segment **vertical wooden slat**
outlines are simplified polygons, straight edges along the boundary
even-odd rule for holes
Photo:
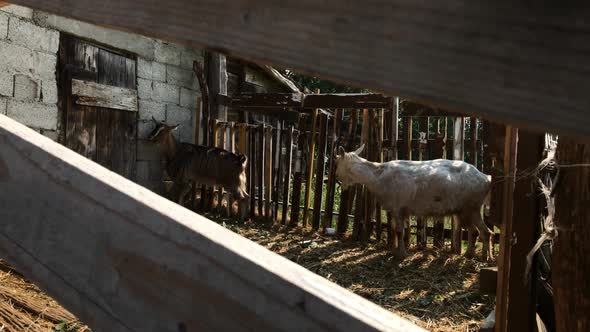
[[[360,203],[356,205],[359,209],[355,211],[355,220],[358,220],[360,223],[358,227],[358,238],[363,241],[368,241],[370,217],[368,207],[368,199],[367,195],[369,195],[368,191],[363,187],[360,191],[357,191],[357,201]],[[361,145],[365,144],[365,148],[362,153],[362,157],[368,157],[370,149],[369,142],[369,134],[371,125],[369,117],[369,109],[363,109],[362,117],[361,138]],[[359,192],[363,195],[358,196]]]
[[[445,158],[446,154],[445,149],[445,143],[447,135],[447,117],[443,118],[437,118],[437,133],[434,144],[433,153],[435,158]],[[445,240],[444,235],[444,217],[435,217],[434,221],[433,230],[433,246],[436,248],[443,248]]]
[[[325,157],[328,132],[327,128],[328,116],[324,114],[319,114],[318,147],[316,171],[314,194],[313,216],[312,221],[312,228],[315,230],[319,230],[321,218],[322,198],[325,170]]]
[[[264,188],[265,180],[264,182],[265,176],[265,134],[266,128],[264,123],[261,123],[258,128],[257,157],[257,168],[258,176],[257,180],[258,186],[258,216],[262,217],[264,213],[264,196],[265,192]]]
[[[256,216],[256,199],[257,191],[256,193],[257,175],[257,163],[258,165],[257,156],[257,138],[256,140],[257,132],[257,127],[250,127],[248,131],[249,140],[250,142],[249,146],[250,150],[250,161],[249,165],[250,173],[249,179],[250,187],[249,195],[250,193],[250,217],[252,221]]]
[[[218,147],[222,149],[226,149],[226,140],[227,142],[226,136],[227,132],[226,127],[227,129],[227,123],[218,124],[216,138],[218,140],[216,145],[214,146]],[[220,214],[226,211],[224,211],[223,206],[224,189],[221,185],[217,187],[218,192],[217,190],[218,201],[217,210]]]
[[[340,140],[340,131],[342,120],[342,115],[343,113],[341,109],[336,109],[333,120],[332,141],[328,152],[329,160],[329,167],[327,189],[325,208],[325,213],[322,225],[323,228],[332,227],[332,223],[334,207],[335,186],[336,180],[336,164],[335,154]]]
[[[308,123],[304,117],[300,117],[298,125],[298,134],[296,156],[293,183],[293,198],[291,208],[290,226],[294,227],[298,225],[299,221],[300,206],[303,174],[305,165],[303,152],[306,145],[308,136],[306,135],[307,123]]]
[[[229,151],[233,153],[236,153],[235,135],[236,131],[235,124],[234,122],[230,122],[229,125],[228,136],[229,134],[228,143],[229,147]],[[226,213],[228,216],[232,213],[235,200],[233,196],[228,192],[226,193],[227,197],[227,206]]]
[[[201,108],[201,96],[197,96],[196,99],[196,111],[195,116],[194,137],[194,141],[197,145],[201,144],[200,136],[201,130],[202,106]]]
[[[532,283],[523,284],[525,273],[525,263],[527,254],[535,245],[539,232],[539,216],[541,215],[539,207],[539,193],[535,177],[528,177],[515,182],[514,195],[514,206],[519,207],[514,209],[512,231],[516,236],[517,241],[511,244],[510,262],[504,266],[504,272],[508,269],[509,278],[508,285],[507,331],[535,331],[536,294]],[[518,130],[517,163],[518,170],[536,169],[542,158],[542,149],[544,141],[544,134]]]
[[[277,121],[277,126],[275,138],[275,154],[276,158],[275,160],[276,164],[277,164],[275,168],[276,172],[273,172],[274,178],[274,184],[275,182],[273,193],[273,218],[278,221],[279,217],[279,207],[280,197],[283,191],[282,189],[283,181],[283,163],[284,159],[283,155],[285,150],[282,145],[284,140],[283,137],[286,131],[283,127],[281,123]]]
[[[376,140],[377,162],[383,162],[383,148],[384,130],[384,126],[385,114],[383,109],[380,109],[376,118],[375,117],[376,124],[375,122],[374,128],[376,128]],[[376,224],[376,239],[379,243],[382,238],[382,211],[381,206],[379,202],[375,202]]]
[[[389,135],[390,139],[390,144],[391,154],[389,158],[392,160],[397,160],[398,158],[399,120],[399,109],[400,99],[396,97],[397,98],[392,99],[392,105],[390,105],[391,118],[390,131]],[[393,215],[389,210],[387,213],[387,244],[389,248],[394,249],[394,245],[396,245],[397,240],[397,234],[394,230],[394,224]]]
[[[309,210],[311,195],[314,165],[314,157],[316,129],[317,123],[318,114],[318,110],[314,109],[312,113],[312,126],[311,131],[309,137],[309,142],[308,163],[306,171],[307,175],[307,180],[305,186],[304,210],[303,215],[303,226],[307,227],[309,215]]]
[[[291,180],[292,160],[293,150],[294,128],[291,124],[288,129],[287,128],[285,133],[286,137],[286,149],[285,160],[284,164],[285,166],[283,186],[283,195],[282,199],[283,203],[282,207],[281,222],[283,225],[287,224],[287,218],[289,207]],[[279,188],[276,189],[279,190]]]
[[[469,155],[470,157],[468,162],[479,168],[478,165],[478,157],[477,130],[477,118],[475,117],[470,117],[470,136]]]
[[[218,146],[218,134],[219,122],[216,118],[211,120],[212,123],[212,127],[211,134],[210,138],[211,146],[216,147]],[[212,211],[213,209],[214,199],[215,187],[211,185],[208,189],[207,194],[207,202],[206,200],[207,206],[207,211]]]
[[[341,195],[339,213],[337,225],[337,234],[343,234],[347,231],[348,223],[348,216],[351,206],[351,198],[354,198],[354,190],[350,188],[341,191]],[[352,150],[352,146],[353,146],[358,124],[358,111],[354,109],[350,111],[349,126],[346,140],[346,150],[348,151]]]
[[[465,119],[462,117],[458,117],[454,119],[454,126],[453,149],[453,160],[464,160],[464,137]],[[453,222],[452,239],[452,252],[457,254],[461,254],[461,243],[462,245],[461,236],[461,227],[455,222]]]
[[[497,281],[496,316],[495,330],[498,332],[503,332],[507,331],[507,317],[509,284],[510,272],[510,261],[513,239],[512,235],[514,194],[517,156],[518,134],[518,129],[511,126],[507,126],[504,156],[504,168],[505,180],[503,184],[504,193],[503,197],[504,201],[502,215],[502,222],[500,240],[500,252],[498,260],[498,277]]]
[[[419,131],[418,154],[418,159],[422,161],[428,159],[428,147],[429,129],[428,131],[429,118],[424,116],[419,118]],[[425,248],[427,244],[427,235],[426,231],[427,223],[427,219],[424,217],[418,217],[417,220],[416,232],[417,244],[419,248]]]
[[[404,123],[405,123],[404,130],[404,140],[405,138],[404,146],[404,154],[403,158],[407,160],[412,160],[412,148],[413,126],[413,121],[412,117],[406,117]],[[410,241],[412,230],[410,220],[405,221],[397,221],[400,222],[407,222],[408,229],[404,233],[404,242],[407,249],[410,245]]]
[[[272,134],[273,128],[269,126],[265,131],[265,157],[264,161],[265,165],[265,189],[264,193],[265,197],[265,216],[268,220],[272,218],[271,211],[272,202],[271,202],[273,187],[272,178],[273,180],[273,170],[272,166],[273,154],[273,136]]]

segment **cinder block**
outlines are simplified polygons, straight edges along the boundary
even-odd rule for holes
[[[40,84],[34,79],[26,75],[18,74],[14,76],[14,96],[17,100],[33,102],[34,101],[39,101],[40,93]]]
[[[165,121],[166,117],[166,105],[158,102],[145,100],[139,100],[139,120],[151,120],[153,116],[157,121]]]
[[[171,44],[161,41],[157,41],[155,45],[155,61],[157,62],[175,65],[178,66],[180,65],[181,52],[181,48],[175,44]]]
[[[189,108],[194,110],[196,107],[197,97],[199,94],[195,91],[184,88],[181,88],[180,99],[180,105],[183,107]]]
[[[2,11],[13,15],[16,16],[28,19],[31,19],[33,16],[33,10],[30,8],[25,7],[16,5],[9,5],[4,7],[0,8],[0,11]]]
[[[6,115],[7,111],[7,107],[8,99],[6,98],[0,97],[0,114]]]
[[[191,89],[196,90],[198,87],[197,83],[197,79],[193,72],[194,71],[183,69],[175,66],[167,65],[167,71],[166,75],[168,84],[171,84]]]
[[[189,48],[186,48],[182,51],[181,56],[181,62],[180,66],[185,69],[192,70],[193,68],[193,63],[195,60],[201,62],[202,64],[203,60],[203,57],[202,50],[197,50]]]
[[[42,100],[43,102],[48,104],[57,103],[58,99],[58,90],[57,83],[55,79],[46,79],[41,82],[41,88]]]
[[[176,86],[170,84],[158,82],[153,82],[153,92],[152,99],[156,101],[170,103],[175,104],[179,104],[180,94],[180,87]]]
[[[152,78],[154,81],[165,82],[166,80],[166,65],[161,63],[156,62],[152,62]]]
[[[11,18],[9,25],[8,39],[15,43],[26,47],[32,50],[42,51],[54,54],[57,52],[59,45],[59,34],[57,31],[48,29],[35,25],[31,22],[16,18]]]
[[[152,99],[153,95],[153,84],[151,80],[141,79],[143,78],[138,78],[137,80],[138,94],[138,98],[141,99],[145,99],[147,100]]]
[[[151,119],[149,120],[138,120],[138,138],[141,139],[147,139],[149,135],[154,129],[155,128],[155,124]]]
[[[40,132],[45,136],[53,140],[53,141],[57,141],[58,137],[57,131],[53,130],[47,130],[41,129]]]
[[[164,156],[160,152],[158,146],[152,142],[142,139],[137,140],[137,160],[150,161],[156,161],[164,160]]]
[[[152,78],[152,62],[145,59],[141,57],[137,57],[137,76],[140,78],[151,80]]]
[[[9,16],[3,13],[0,13],[0,39],[4,39],[7,38],[8,34]]]
[[[9,99],[7,109],[7,115],[25,125],[36,128],[52,130],[56,130],[58,112],[57,105],[46,104],[30,102],[23,102]]]
[[[38,75],[42,78],[47,79],[55,79],[56,77],[57,55],[49,54],[41,52],[33,52],[32,63],[32,71]]]
[[[167,104],[166,107],[167,110],[166,115],[166,119],[167,123],[172,124],[181,124],[188,123],[192,126],[192,114],[193,110],[175,105]]]
[[[16,45],[7,41],[0,41],[0,68],[5,69],[10,69],[12,70],[17,69],[21,71],[33,70],[33,64],[34,52],[22,46]]]
[[[13,95],[14,82],[13,79],[14,79],[13,74],[9,72],[6,70],[0,70],[0,96],[5,96],[12,97]]]

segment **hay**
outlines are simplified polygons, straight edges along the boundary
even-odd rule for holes
[[[364,247],[358,242],[321,236],[315,233],[304,233],[299,230],[289,230],[256,223],[247,223],[241,227],[228,220],[223,220],[225,226],[279,254],[391,311],[402,316],[433,332],[452,331],[475,331],[479,329],[479,325],[493,309],[494,297],[478,293],[478,276],[480,268],[491,265],[446,252],[429,249],[422,251],[410,251],[412,255],[401,261],[389,253],[383,244],[370,243]]]
[[[1,260],[0,261],[0,331],[51,331],[78,332],[89,331],[89,329],[77,320],[75,316],[63,308],[56,302],[48,296],[42,292],[33,284],[26,280],[22,276]]]

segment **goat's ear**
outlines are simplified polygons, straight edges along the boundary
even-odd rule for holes
[[[173,131],[178,129],[179,125],[179,124],[176,125],[171,127],[170,129],[173,130]]]
[[[366,144],[362,144],[360,148],[353,152],[355,153],[353,154],[360,155],[364,149],[365,145]]]
[[[241,154],[239,157],[239,160],[242,166],[246,165],[248,159],[246,155]]]
[[[337,150],[338,152],[337,151],[337,156],[344,156],[346,152],[345,153],[345,149],[341,146],[339,146]]]

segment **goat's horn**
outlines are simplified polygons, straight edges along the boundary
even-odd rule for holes
[[[338,149],[338,155],[343,156],[344,156],[345,153],[345,149],[341,146],[339,146]]]
[[[361,147],[354,152],[356,155],[360,155],[364,149],[365,145],[366,144],[362,144]]]

